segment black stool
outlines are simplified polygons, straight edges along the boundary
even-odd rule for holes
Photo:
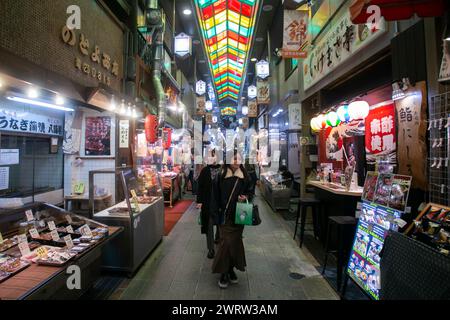
[[[344,244],[344,233],[346,228],[352,228],[352,233],[357,222],[356,218],[351,216],[329,216],[328,219],[327,234],[326,247],[326,251],[322,273],[324,275],[326,267],[329,253],[337,253],[337,291],[341,291],[340,290],[342,276],[343,264],[345,263],[344,250],[347,255],[349,253],[347,249]],[[337,250],[329,250],[331,238],[331,233],[333,224],[337,228],[338,244]]]
[[[300,225],[301,223],[300,230],[300,247],[302,247],[304,236],[305,226],[306,222],[307,208],[310,207],[312,208],[313,220],[313,224],[314,236],[317,237],[318,231],[318,211],[320,204],[319,200],[311,197],[307,198],[301,197],[298,202],[297,211],[296,223],[294,235],[294,239],[295,241],[298,226],[299,222],[299,218],[301,220]]]

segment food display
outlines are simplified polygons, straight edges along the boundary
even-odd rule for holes
[[[442,253],[448,255],[450,254],[450,208],[434,204],[429,204],[419,215],[411,226],[407,231],[407,232],[411,237],[432,247],[438,250]]]
[[[31,262],[44,265],[57,266],[61,266],[63,265],[74,257],[78,254],[69,250],[57,247],[49,246],[41,246],[34,250],[29,255],[23,256],[20,258],[24,261]]]
[[[18,244],[16,235],[15,237],[8,239],[3,239],[5,240],[1,243],[0,244],[0,252],[1,252],[5,251]]]
[[[10,255],[0,254],[0,282],[4,281],[5,280],[15,274],[26,268],[31,264],[25,261],[21,261],[21,259],[9,256]]]

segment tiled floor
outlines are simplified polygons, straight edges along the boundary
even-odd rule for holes
[[[239,283],[235,285],[231,285],[226,289],[220,289],[217,284],[218,275],[210,273],[212,260],[206,258],[206,243],[205,236],[201,234],[197,221],[198,212],[193,205],[183,216],[171,232],[154,251],[132,280],[124,281],[109,299],[292,299],[338,299],[338,296],[316,269],[317,264],[300,249],[294,240],[282,217],[278,214],[273,213],[265,201],[257,197],[256,202],[259,206],[261,216],[263,223],[256,227],[246,227],[244,233],[244,244],[246,252],[247,266],[247,272],[237,272]]]

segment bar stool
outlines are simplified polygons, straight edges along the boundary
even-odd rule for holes
[[[347,230],[353,234],[354,229],[356,226],[357,221],[355,217],[351,216],[329,216],[328,219],[325,254],[324,263],[322,274],[326,273],[325,272],[329,253],[337,253],[337,291],[340,291],[341,284],[342,278],[342,274],[343,266],[345,262],[344,253],[348,255],[349,251],[345,246],[344,241],[344,235]],[[338,243],[337,250],[330,250],[331,235],[332,227],[335,226],[337,230]]]
[[[301,196],[298,202],[297,211],[296,224],[294,234],[294,239],[295,241],[298,226],[299,222],[299,218],[301,220],[300,225],[300,247],[302,247],[304,236],[305,226],[306,222],[307,208],[310,207],[312,208],[312,212],[314,236],[317,237],[318,233],[318,217],[320,202],[318,199],[311,197],[306,198]]]

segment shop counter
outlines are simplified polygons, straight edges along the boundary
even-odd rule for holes
[[[123,229],[119,227],[109,227],[109,237],[103,241],[92,247],[78,258],[61,267],[38,265],[33,263],[29,267],[1,283],[0,284],[0,300],[21,300],[25,299],[29,300],[68,299],[77,299],[88,290],[100,274],[100,259],[103,246],[117,236]],[[81,290],[75,289],[71,290],[67,288],[67,283],[72,273],[66,271],[73,265],[80,267],[81,277]]]
[[[164,231],[164,202],[162,197],[159,197],[150,204],[139,204],[140,212],[130,214],[126,201],[123,201],[110,208],[94,214],[93,220],[112,226],[121,227],[125,230],[115,239],[107,244],[103,252],[102,263],[103,268],[109,270],[126,272],[130,277],[159,243],[162,239]]]

